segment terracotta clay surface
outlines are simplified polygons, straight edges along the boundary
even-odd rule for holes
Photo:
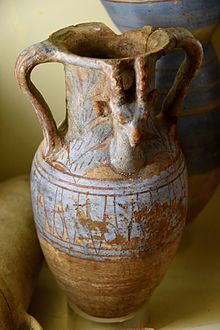
[[[26,313],[40,269],[42,258],[41,250],[38,243],[33,221],[29,185],[29,177],[23,176],[11,179],[0,184],[0,240],[0,330],[18,330],[32,329],[36,330],[41,329],[40,325],[30,316]]]
[[[68,27],[54,33],[47,40],[32,46],[23,51],[17,61],[16,72],[19,85],[33,104],[43,129],[45,139],[40,146],[33,162],[31,179],[33,208],[36,226],[41,245],[48,263],[58,281],[67,294],[71,306],[77,308],[91,316],[110,319],[126,316],[133,312],[146,302],[162,278],[177,249],[186,219],[188,196],[186,166],[180,149],[176,131],[177,115],[190,84],[197,72],[202,60],[202,49],[200,44],[185,28],[153,30],[151,26],[117,35],[101,23],[88,23]],[[30,77],[31,71],[37,64],[51,61],[63,63],[65,71],[67,116],[58,129],[46,103],[31,81]],[[158,94],[154,87],[154,73],[156,61],[168,52],[177,48],[184,49],[186,56],[158,115],[153,111],[157,103]]]
[[[81,310],[88,311],[92,316],[99,317],[108,315],[109,318],[114,318],[118,316],[125,316],[139,309],[150,297],[154,289],[160,282],[166,270],[176,251],[180,238],[178,237],[175,241],[166,246],[163,251],[150,254],[144,253],[138,257],[122,259],[120,262],[108,261],[102,262],[69,256],[60,251],[54,251],[54,248],[44,240],[40,239],[41,244],[46,256],[47,261],[51,266],[51,270],[56,273],[56,278],[66,294],[69,300],[70,305],[77,305]],[[64,264],[69,266],[64,268]]]

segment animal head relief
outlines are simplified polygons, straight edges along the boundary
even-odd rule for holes
[[[130,173],[138,171],[146,165],[148,153],[147,152],[147,144],[150,140],[158,138],[151,126],[152,125],[154,104],[156,100],[157,96],[156,90],[153,90],[146,95],[146,99],[142,98],[138,100],[137,96],[132,103],[118,103],[110,102],[114,131],[110,146],[110,158],[112,167],[120,172]]]

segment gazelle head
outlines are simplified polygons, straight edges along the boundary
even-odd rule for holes
[[[134,149],[142,142],[147,138],[147,134],[146,130],[147,122],[152,113],[153,108],[154,109],[157,99],[157,90],[151,90],[146,97],[144,104],[135,102],[126,104],[119,105],[114,103],[110,101],[110,106],[112,114],[113,120],[113,124],[116,135],[123,134],[121,135],[127,136],[128,141],[131,148]]]
[[[127,172],[132,173],[137,171],[145,165],[146,161],[146,154],[144,149],[144,145],[150,136],[147,128],[149,119],[155,106],[157,98],[157,90],[153,90],[146,95],[145,105],[136,102],[119,104],[111,100],[109,103],[101,102],[95,104],[94,109],[97,114],[103,116],[111,115],[114,133],[110,145],[110,158],[112,166],[119,172]]]
[[[93,108],[97,115],[105,116],[109,114],[112,118],[113,131],[114,133],[110,145],[110,161],[115,170],[121,172],[136,172],[146,164],[146,154],[144,145],[149,135],[147,128],[148,124],[147,123],[150,117],[157,101],[157,90],[150,88],[150,83],[146,68],[146,62],[141,59],[137,59],[134,66],[135,71],[130,68],[123,69],[119,67],[110,67],[110,78],[111,83],[109,99],[106,101],[95,101]]]

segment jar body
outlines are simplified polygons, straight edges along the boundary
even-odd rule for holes
[[[44,139],[34,158],[31,176],[32,202],[35,222],[40,243],[47,261],[54,275],[66,294],[72,307],[90,316],[114,320],[121,317],[127,317],[145,303],[161,280],[175,254],[186,221],[188,194],[186,168],[176,132],[177,123],[176,118],[190,84],[197,72],[202,60],[202,47],[189,31],[179,28],[154,30],[149,26],[120,35],[114,33],[102,23],[87,23],[65,28],[54,33],[46,40],[30,47],[23,51],[17,61],[16,70],[19,84],[32,103],[36,111],[44,133]],[[64,63],[66,91],[66,118],[58,128],[47,104],[30,79],[31,70],[38,64],[52,61]],[[166,105],[157,116],[155,109],[159,95],[154,87],[154,70],[158,58],[167,52],[180,48],[187,54],[187,60],[181,64],[180,73],[175,80],[172,91],[168,95]]]
[[[64,290],[69,300],[71,305],[75,305],[84,312],[95,317],[110,318],[125,316],[135,311],[147,301],[155,288],[160,282],[169,264],[176,252],[185,221],[187,209],[187,179],[184,161],[181,153],[174,163],[156,176],[150,178],[135,180],[104,181],[73,176],[61,172],[46,163],[41,156],[40,148],[33,163],[31,180],[34,217],[40,243],[47,261],[58,282]]]

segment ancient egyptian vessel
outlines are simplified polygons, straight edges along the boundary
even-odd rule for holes
[[[202,60],[202,49],[200,44],[186,29],[160,29],[154,30],[149,26],[117,35],[100,22],[67,27],[52,34],[49,39],[29,47],[20,54],[16,66],[16,75],[20,86],[33,105],[44,132],[44,138],[34,158],[31,177],[33,209],[38,236],[47,261],[57,280],[67,295],[71,306],[91,316],[111,320],[120,317],[128,317],[148,300],[155,288],[160,282],[177,249],[186,219],[187,209],[187,176],[184,158],[180,148],[176,132],[177,116],[191,82],[197,72]],[[31,81],[30,76],[32,70],[38,63],[53,62],[64,63],[66,87],[67,111],[65,120],[58,128],[46,103]],[[154,71],[157,60],[168,52],[180,47],[187,53],[175,80],[159,114],[155,115],[154,109],[157,103],[157,92],[154,86]]]

